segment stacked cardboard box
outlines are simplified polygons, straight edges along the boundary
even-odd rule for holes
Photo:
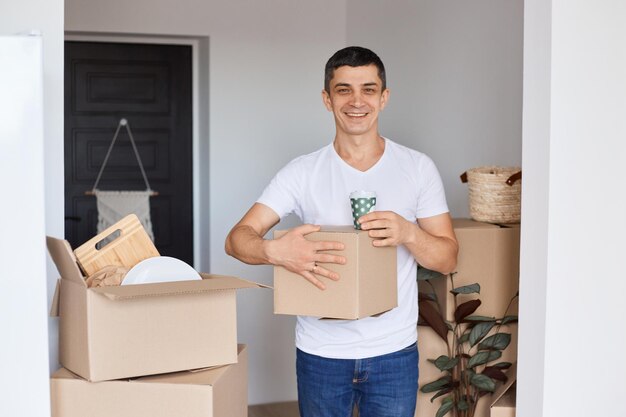
[[[262,286],[239,278],[201,273],[201,280],[89,288],[67,241],[48,237],[47,242],[50,254],[60,273],[51,314],[59,317],[59,359],[63,368],[51,377],[52,417],[113,415],[128,416],[184,415],[198,417],[247,416],[247,349],[237,344],[236,305],[236,290]],[[119,228],[115,225],[97,237],[106,236]]]
[[[179,416],[192,417],[247,417],[247,347],[239,344],[237,364],[202,370],[181,372],[144,377],[128,380],[117,380],[97,382],[89,382],[63,368],[56,372],[51,379],[52,416],[63,417],[154,417],[158,416],[169,417]]]
[[[453,225],[459,244],[458,262],[454,282],[455,288],[477,282],[481,285],[479,299],[482,303],[474,315],[502,317],[511,299],[518,289],[519,271],[519,248],[520,230],[519,225],[497,225],[478,222],[466,219],[453,219]],[[420,387],[439,378],[444,375],[427,359],[435,359],[441,355],[447,355],[446,343],[430,328],[421,326],[418,329],[418,346],[420,354],[419,368],[420,372],[419,383]],[[448,320],[454,320],[454,298],[450,291],[452,287],[449,279],[440,278],[432,281],[438,297],[442,303]],[[430,398],[435,394],[424,394],[419,390],[415,417],[434,417],[440,405],[441,397],[431,403]],[[516,362],[517,354],[517,324],[511,324],[501,331],[510,332],[512,336],[510,344],[499,361]],[[498,398],[494,395],[479,401],[475,417],[489,417],[490,407]],[[476,298],[476,294],[458,295],[459,303]],[[420,291],[432,292],[431,288],[423,282],[419,282]],[[517,314],[517,303],[513,303],[507,314],[512,315]],[[515,379],[509,371],[509,380]]]

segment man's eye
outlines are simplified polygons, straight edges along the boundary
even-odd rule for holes
[[[364,91],[369,94],[375,93],[376,91],[375,89],[371,88],[366,88]]]
[[[342,89],[338,89],[336,93],[343,94],[349,93],[349,89],[343,88]]]

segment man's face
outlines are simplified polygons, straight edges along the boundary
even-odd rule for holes
[[[322,94],[324,103],[327,109],[333,112],[338,134],[344,134],[352,136],[358,136],[373,132],[377,134],[377,125],[379,112],[385,107],[389,93],[388,89],[382,90],[382,81],[379,77],[377,67],[373,65],[354,67],[342,66],[336,69],[330,82],[330,92],[324,90]]]

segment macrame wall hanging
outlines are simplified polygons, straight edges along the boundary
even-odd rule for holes
[[[132,213],[136,214],[149,236],[154,242],[154,237],[150,214],[150,202],[149,197],[159,195],[151,189],[128,122],[124,117],[119,122],[117,128],[95,182],[91,191],[86,192],[87,195],[96,195],[98,215],[97,233],[100,233],[127,215]],[[98,190],[98,185],[120,131],[122,127],[125,127],[145,183],[146,187],[146,191],[108,191]]]

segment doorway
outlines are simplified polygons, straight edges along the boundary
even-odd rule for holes
[[[132,44],[128,43],[65,41],[65,194],[66,238],[75,248],[96,234],[97,217],[96,198],[86,194],[93,186],[120,119],[128,119],[150,186],[159,194],[150,198],[151,214],[156,246],[161,254],[177,258],[194,265],[192,102],[192,47],[188,45]],[[142,190],[146,187],[128,136],[122,128],[97,188],[104,190]]]

